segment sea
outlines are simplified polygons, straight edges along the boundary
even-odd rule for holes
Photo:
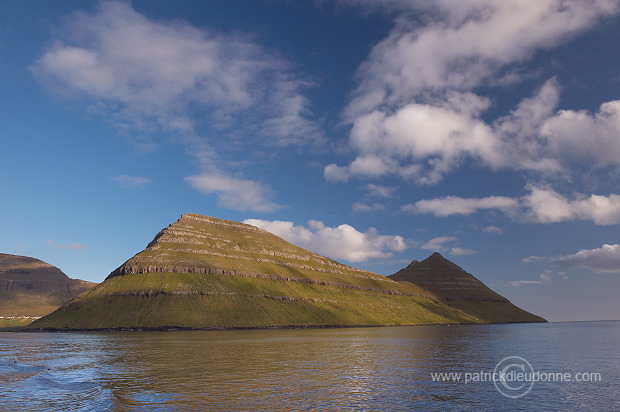
[[[38,333],[0,332],[0,411],[264,411],[345,410],[367,411],[444,410],[466,411],[572,410],[620,411],[620,321],[597,321],[530,324],[464,325],[319,329],[235,330],[223,331]]]

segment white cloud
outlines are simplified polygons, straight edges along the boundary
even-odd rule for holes
[[[458,240],[458,238],[456,237],[451,237],[445,236],[447,237],[437,237],[430,240],[428,242],[421,246],[422,249],[427,250],[434,250],[436,251],[441,250],[444,248],[443,244],[449,242],[454,242]]]
[[[500,227],[491,225],[484,228],[482,230],[487,233],[491,233],[501,235],[503,234],[503,229]]]
[[[483,122],[472,117],[470,113],[462,112],[451,107],[439,107],[427,104],[407,104],[389,116],[378,109],[355,119],[349,142],[359,154],[349,166],[341,167],[330,165],[325,169],[325,176],[332,180],[344,180],[351,176],[360,175],[374,177],[396,173],[406,179],[412,178],[422,184],[434,184],[440,180],[459,163],[458,159],[466,155],[476,157],[493,166],[499,165],[500,160],[491,128]],[[433,159],[429,167],[421,167],[422,160]]]
[[[562,163],[575,160],[601,166],[620,163],[618,102],[606,102],[596,115],[568,111],[554,112],[558,104],[559,86],[554,79],[549,80],[535,96],[523,100],[509,115],[489,123],[480,116],[490,105],[489,99],[473,93],[480,86],[495,86],[522,81],[518,66],[542,49],[549,49],[567,41],[580,32],[592,27],[602,18],[618,13],[620,4],[610,0],[586,2],[575,0],[546,0],[534,2],[515,0],[496,1],[486,0],[456,2],[448,0],[429,2],[342,0],[348,4],[357,4],[372,10],[386,10],[395,15],[395,27],[389,36],[374,47],[369,57],[358,70],[359,84],[345,112],[345,120],[352,124],[349,143],[357,157],[347,166],[328,165],[323,172],[328,180],[343,181],[355,176],[376,177],[391,174],[422,184],[435,184],[466,160],[495,170],[499,168],[525,169],[545,173],[569,170]],[[592,144],[583,151],[579,150],[591,137],[601,145]]]
[[[560,86],[556,79],[552,78],[547,81],[532,97],[524,98],[510,114],[497,119],[493,123],[493,129],[497,139],[501,141],[499,145],[504,166],[513,168],[545,172],[557,172],[563,169],[556,153],[550,151],[546,142],[541,136],[541,130],[549,117],[553,116],[559,101],[560,93]]]
[[[610,225],[620,223],[620,196],[616,194],[612,194],[608,196],[597,195],[593,194],[588,197],[584,195],[578,194],[572,201],[550,189],[529,187],[530,194],[522,198],[522,204],[525,210],[526,218],[532,221],[542,223],[552,223],[565,221],[582,220],[590,220],[599,225]]]
[[[373,184],[372,183],[367,185],[368,192],[369,190],[368,196],[371,197],[389,198],[393,197],[396,190],[396,188],[392,187],[385,186]]]
[[[87,246],[78,243],[68,244],[58,244],[52,240],[47,238],[46,243],[46,244],[54,248],[65,250],[83,250],[87,248]]]
[[[476,251],[459,247],[453,247],[449,249],[449,253],[452,255],[457,256],[461,256],[474,254],[478,253]]]
[[[269,187],[257,182],[250,180],[241,179],[229,176],[212,174],[202,174],[184,178],[192,187],[206,194],[216,193],[218,196],[218,205],[226,208],[243,211],[249,210],[260,212],[273,212],[283,207],[269,200],[273,193]]]
[[[154,21],[136,12],[129,3],[114,1],[102,1],[95,14],[75,13],[66,21],[64,41],[56,40],[31,68],[40,80],[51,87],[82,95],[92,100],[92,107],[114,119],[120,127],[128,124],[137,129],[160,129],[187,134],[206,112],[209,116],[210,126],[216,129],[229,128],[247,118],[251,118],[253,127],[279,144],[302,143],[308,139],[317,137],[318,130],[307,117],[310,113],[308,100],[300,92],[311,84],[295,77],[287,61],[253,41],[249,36],[224,34],[196,28],[183,21]],[[252,116],[239,115],[252,109]]]
[[[302,93],[313,84],[302,79],[292,71],[292,63],[254,41],[249,35],[220,33],[193,26],[182,20],[154,20],[138,13],[127,1],[101,1],[95,13],[77,12],[65,19],[60,34],[30,68],[38,80],[52,91],[83,101],[88,111],[98,113],[113,123],[121,133],[131,136],[138,135],[135,141],[137,147],[150,150],[157,146],[152,140],[159,133],[185,146],[188,154],[197,160],[202,169],[212,174],[225,174],[219,165],[222,148],[242,147],[247,150],[247,144],[277,146],[316,144],[323,139],[322,132],[313,119],[309,101]],[[243,206],[228,195],[222,193],[221,204],[238,208]],[[255,197],[260,183],[244,181]],[[258,202],[260,209],[276,209],[263,201]]]
[[[544,281],[540,280],[520,280],[518,281],[509,281],[507,282],[507,286],[512,287],[520,287],[526,285],[533,285],[546,283]]]
[[[482,198],[471,198],[467,199],[454,196],[446,196],[448,197],[426,200],[421,200],[413,204],[406,205],[400,208],[402,211],[412,213],[429,213],[439,217],[455,215],[467,215],[472,214],[484,209],[498,209],[502,211],[508,212],[512,210],[518,205],[518,201],[509,197],[497,196],[493,196]]]
[[[580,220],[586,220],[591,221],[598,225],[620,224],[620,195],[612,194],[606,196],[593,194],[589,196],[581,194],[576,194],[570,199],[549,188],[542,188],[530,185],[526,187],[530,193],[520,198],[512,198],[500,196],[493,196],[482,198],[464,198],[453,196],[431,199],[421,200],[415,203],[402,206],[401,211],[412,213],[426,213],[441,217],[456,215],[468,215],[484,210],[499,210],[515,220],[542,223],[553,223]]]
[[[597,113],[591,114],[585,111],[562,110],[545,121],[541,129],[541,134],[547,141],[550,151],[556,155],[575,160],[586,161],[597,167],[620,164],[620,100],[603,103]]]
[[[566,268],[585,268],[597,273],[620,273],[620,244],[604,244],[602,247],[594,249],[584,249],[572,255],[563,255],[548,257],[531,256],[522,260],[525,262],[547,262],[555,266]]]
[[[478,253],[472,250],[452,245],[451,247],[445,244],[453,244],[459,241],[458,237],[448,236],[443,237],[437,237],[430,240],[428,242],[421,246],[422,249],[427,250],[431,250],[450,254],[456,256],[468,255]]]
[[[368,204],[360,202],[357,202],[352,205],[352,210],[355,212],[366,212],[381,211],[386,209],[385,205],[380,203],[376,203]]]
[[[545,284],[551,282],[552,278],[551,271],[548,270],[543,273],[539,275],[539,280],[524,280],[512,281],[508,281],[506,285],[509,287],[519,287],[527,285],[534,285]]]
[[[404,239],[399,236],[380,235],[375,228],[371,228],[366,232],[360,232],[352,226],[345,224],[334,227],[328,227],[322,222],[312,220],[308,222],[307,227],[294,224],[288,221],[270,221],[255,219],[248,219],[243,222],[266,230],[275,234],[296,245],[326,256],[336,259],[354,262],[362,262],[372,258],[384,258],[393,256],[393,252],[401,252],[407,248]]]
[[[147,184],[150,183],[150,179],[144,177],[138,176],[119,175],[112,178],[114,180],[118,182],[120,188],[134,188],[143,187]]]
[[[358,73],[361,83],[349,108],[349,116],[357,117],[384,105],[401,106],[414,96],[426,91],[469,90],[484,83],[496,81],[506,66],[526,60],[539,50],[553,47],[568,40],[576,34],[596,24],[602,16],[611,15],[618,11],[618,3],[612,0],[604,0],[588,2],[579,1],[543,0],[535,2],[524,2],[519,0],[454,2],[449,0],[430,2],[409,2],[409,8],[417,13],[400,15],[395,28],[387,38],[374,47],[371,54]]]

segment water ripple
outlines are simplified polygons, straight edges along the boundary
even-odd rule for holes
[[[516,410],[547,409],[584,410],[590,408],[602,410],[620,410],[620,322],[579,322],[560,324],[389,328],[151,333],[0,334],[0,411],[102,411],[267,410],[362,410],[385,411],[421,409],[426,410]],[[491,383],[435,382],[430,378],[431,372],[462,372],[491,371],[500,359],[514,355],[526,357],[538,370],[565,372],[600,372],[603,378],[601,382],[537,383],[526,397],[516,399],[504,398]]]

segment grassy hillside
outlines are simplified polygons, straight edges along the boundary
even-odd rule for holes
[[[322,326],[365,326],[484,322],[485,320],[444,303],[433,293],[419,286],[406,282],[397,282],[375,273],[353,268],[295,246],[264,230],[245,224],[190,213],[160,232],[146,248],[109,275],[105,281],[64,305],[53,313],[32,323],[30,329],[79,329],[254,328]]]
[[[474,318],[460,311],[438,303],[430,298],[405,295],[416,291],[415,287],[399,289],[402,295],[388,294],[387,290],[381,291],[351,289],[334,286],[292,281],[282,282],[265,279],[216,274],[176,273],[147,273],[113,277],[49,315],[33,323],[32,328],[89,329],[137,328],[244,328],[277,327],[369,325],[394,325],[438,323],[475,322]]]

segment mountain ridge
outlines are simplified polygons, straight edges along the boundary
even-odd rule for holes
[[[66,302],[95,285],[95,283],[77,279],[71,279],[58,268],[48,263],[32,257],[0,253],[0,316],[7,317],[40,317],[52,312]]]
[[[421,261],[414,260],[406,267],[388,277],[394,280],[414,284],[432,293],[441,301],[448,305],[465,311],[481,319],[491,322],[501,321],[503,319],[517,319],[523,316],[527,316],[525,311],[512,304],[509,300],[491,289],[478,279],[454,263],[445,258],[439,252],[434,252],[431,256]],[[494,313],[487,310],[488,304],[495,304]],[[538,317],[541,321],[545,320]]]
[[[372,272],[351,267],[296,246],[265,230],[246,224],[191,213],[182,215],[178,220],[159,232],[143,251],[138,253],[112,272],[105,281],[31,325],[31,329],[48,330],[155,329],[208,329],[367,326],[450,323],[480,323],[476,316],[440,301],[434,293],[410,282],[400,282]],[[534,317],[523,316],[519,321],[532,321]]]

